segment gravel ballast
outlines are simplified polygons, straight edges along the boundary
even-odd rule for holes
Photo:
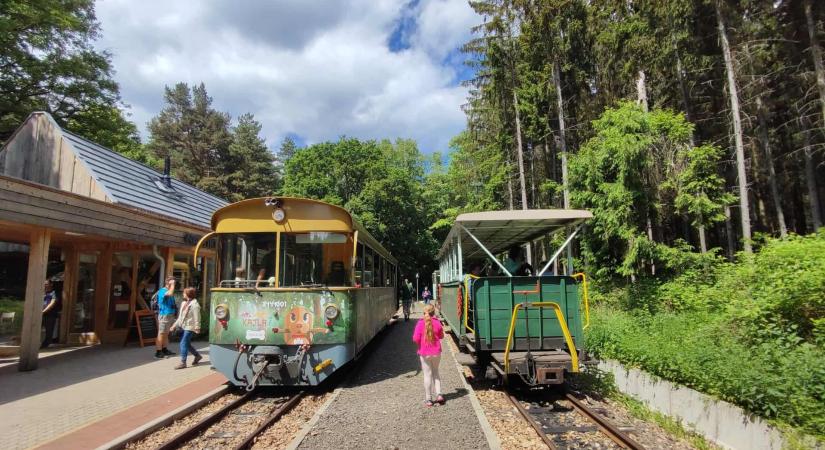
[[[488,444],[469,398],[470,393],[463,386],[460,373],[454,361],[447,338],[442,343],[443,352],[440,367],[443,394],[447,401],[443,406],[426,407],[423,403],[424,397],[423,381],[415,344],[410,340],[419,314],[408,322],[400,321],[392,325],[376,338],[380,340],[368,352],[351,379],[299,445],[298,449],[407,449],[427,447],[436,448],[489,449]]]

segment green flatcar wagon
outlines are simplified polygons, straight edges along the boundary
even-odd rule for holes
[[[577,372],[585,357],[583,331],[589,318],[585,274],[574,273],[570,244],[585,220],[592,217],[591,212],[580,210],[523,210],[519,211],[493,211],[463,214],[458,217],[439,252],[440,267],[437,305],[442,316],[462,347],[474,355],[482,365],[489,365],[505,380],[516,376],[529,386],[563,383],[565,372]],[[566,230],[570,232],[563,244],[551,255],[539,263],[535,262],[543,252],[536,251],[536,243],[546,236]],[[532,258],[519,259],[526,249]],[[566,261],[558,261],[561,254],[566,253]],[[506,259],[496,257],[504,253],[509,253]]]

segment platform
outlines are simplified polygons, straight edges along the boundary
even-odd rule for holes
[[[442,344],[443,351],[440,366],[443,396],[448,400],[444,406],[424,407],[424,386],[415,345],[411,339],[420,312],[415,312],[409,322],[398,321],[378,336],[379,341],[371,347],[349,381],[334,394],[333,398],[316,418],[317,422],[307,427],[304,437],[299,436],[290,448],[310,449],[325,448],[353,449],[380,448],[406,449],[427,447],[434,448],[486,449],[498,447],[498,442],[472,392],[464,380],[446,337]],[[415,310],[421,311],[422,305],[417,303]]]
[[[93,346],[71,349],[49,350],[42,352],[38,370],[30,372],[18,372],[16,364],[6,361],[0,368],[0,409],[3,419],[0,423],[0,449],[25,449],[51,443],[50,448],[94,448],[117,437],[128,429],[142,426],[149,418],[155,418],[182,403],[195,398],[225,382],[223,377],[210,371],[208,360],[208,345],[204,342],[197,342],[196,347],[206,356],[200,365],[182,370],[172,370],[179,361],[177,356],[161,360],[154,359],[154,347]]]

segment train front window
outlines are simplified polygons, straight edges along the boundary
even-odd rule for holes
[[[308,233],[281,233],[280,278],[280,287],[287,287],[321,285],[332,286],[348,286],[350,282],[349,264],[352,252],[352,245],[349,236],[342,233],[320,232],[310,232]]]
[[[237,233],[237,234],[220,234],[221,282],[221,287],[253,287],[256,283],[261,287],[274,286],[276,258],[276,233]]]

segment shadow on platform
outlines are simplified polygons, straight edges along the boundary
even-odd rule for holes
[[[37,369],[33,371],[20,372],[15,358],[4,358],[3,365],[0,369],[0,405],[24,398],[38,395],[93,379],[132,369],[145,365],[165,361],[154,358],[155,346],[139,347],[124,347],[120,345],[96,345],[92,346],[42,350]],[[199,341],[194,345],[207,357],[209,353],[208,343]],[[170,349],[175,352],[179,351],[173,343]]]

